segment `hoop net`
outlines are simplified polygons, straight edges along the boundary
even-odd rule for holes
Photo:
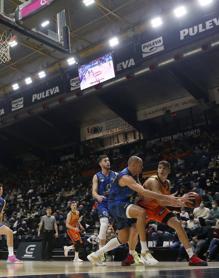
[[[2,64],[6,63],[11,60],[10,51],[10,47],[9,42],[13,39],[13,35],[10,33],[4,32],[0,34],[0,64]]]

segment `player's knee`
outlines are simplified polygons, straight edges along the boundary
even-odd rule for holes
[[[100,218],[100,224],[99,237],[98,235],[99,239],[104,240],[106,239],[106,235],[108,227],[109,221],[107,217],[104,217]]]
[[[140,209],[138,213],[138,217],[144,219],[146,218],[146,213],[144,209]]]
[[[6,234],[7,236],[12,237],[13,237],[13,231],[9,228],[8,227]]]

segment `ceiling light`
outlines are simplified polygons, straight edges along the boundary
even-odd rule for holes
[[[67,59],[67,61],[68,65],[72,65],[76,64],[76,61],[74,57],[71,57]]]
[[[18,42],[15,40],[10,40],[8,43],[9,46],[13,48],[13,47],[17,46]]]
[[[46,77],[46,72],[45,71],[41,71],[38,73],[38,77],[41,79],[45,77]]]
[[[118,37],[112,37],[109,41],[109,43],[110,47],[114,47],[118,45],[119,44],[119,40]]]
[[[83,4],[86,6],[89,6],[95,3],[95,0],[83,0]]]
[[[198,0],[199,4],[202,6],[206,6],[213,3],[213,0]]]
[[[20,88],[18,83],[14,83],[12,86],[12,88],[14,91],[19,89]]]
[[[161,17],[156,17],[152,19],[151,22],[151,26],[154,28],[160,27],[163,23],[163,22]]]
[[[187,14],[187,10],[185,6],[180,6],[174,9],[174,15],[178,18],[179,18]]]
[[[32,83],[32,78],[31,77],[27,77],[25,80],[26,85],[28,85]]]
[[[50,22],[51,21],[47,20],[41,23],[41,27],[43,28],[47,27],[50,23]]]

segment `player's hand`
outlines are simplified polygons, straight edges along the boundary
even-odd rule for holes
[[[97,201],[100,203],[102,203],[103,200],[107,198],[106,197],[102,195],[98,195],[97,197]]]
[[[180,198],[184,204],[184,207],[193,207],[195,199],[194,195],[191,193],[192,194],[188,193],[186,194],[181,197]]]
[[[58,238],[58,233],[55,233],[55,238]]]
[[[38,231],[38,237],[40,237],[40,231]]]
[[[175,197],[171,195],[169,197],[170,205],[168,206],[179,207],[183,207],[185,206],[185,202],[189,201],[189,198],[185,198],[181,197],[177,198],[179,197]]]

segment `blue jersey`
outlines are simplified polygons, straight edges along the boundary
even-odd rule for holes
[[[117,176],[117,173],[113,171],[110,171],[108,176],[106,176],[101,172],[96,173],[96,174],[98,181],[98,188],[97,192],[98,194],[106,197],[107,198],[109,194],[110,190],[111,187],[115,180]],[[107,201],[107,199],[104,199],[104,201]]]
[[[0,199],[0,213],[4,207],[5,203],[5,201],[1,196]]]
[[[137,178],[132,175],[128,169],[129,168],[125,168],[118,174],[116,179],[111,188],[109,196],[109,202],[123,203],[132,203],[134,200],[137,194],[136,192],[131,189],[127,186],[123,186],[123,187],[119,185],[119,179],[123,176],[130,176],[134,178],[137,182]]]

